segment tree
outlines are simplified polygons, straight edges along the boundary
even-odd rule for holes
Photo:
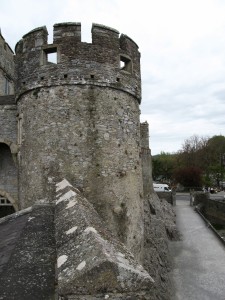
[[[215,185],[219,185],[223,180],[225,172],[224,170],[225,164],[225,137],[221,135],[210,137],[194,135],[184,141],[181,150],[174,154],[167,153],[163,152],[159,155],[153,157],[153,179],[156,180],[160,179],[163,181],[171,181],[175,180],[186,186],[199,186],[203,184],[207,186]],[[189,178],[193,176],[193,180]]]
[[[195,187],[201,187],[202,185],[202,171],[200,168],[196,167],[185,167],[177,169],[174,173],[174,177],[177,182],[181,184],[185,187],[190,187],[188,188]]]
[[[209,137],[201,137],[197,135],[194,135],[189,138],[185,140],[183,146],[182,144],[182,149],[179,153],[179,157],[181,165],[186,166],[194,166],[196,167],[203,168],[205,161],[206,157],[205,155],[208,141]]]
[[[224,166],[225,160],[224,162],[225,154],[225,137],[221,135],[217,136],[214,136],[208,140],[207,149],[207,153],[208,159],[205,171],[207,177],[211,177],[211,178],[219,187],[220,181],[223,181],[224,173]]]
[[[162,152],[160,154],[155,156],[152,158],[153,172],[153,180],[159,180],[167,182],[170,182],[172,178],[172,176],[175,166],[175,162],[176,158],[174,157],[177,155],[168,153]]]

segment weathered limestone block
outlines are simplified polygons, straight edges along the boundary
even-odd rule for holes
[[[71,186],[69,182],[64,180],[56,185],[57,194],[55,216],[56,232],[58,279],[58,291],[61,298],[69,295],[70,299],[107,299],[108,292],[115,295],[109,299],[151,299],[151,292],[154,282],[148,273],[135,261],[131,252],[109,232],[101,220],[93,207],[82,195],[79,191]],[[131,294],[134,298],[129,298]]]

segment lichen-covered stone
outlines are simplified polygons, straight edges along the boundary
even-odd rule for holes
[[[59,295],[64,297],[71,294],[78,295],[92,295],[93,300],[96,294],[105,293],[122,293],[127,300],[129,293],[148,295],[150,297],[152,288],[154,282],[147,272],[143,268],[134,258],[133,254],[120,242],[114,237],[101,220],[94,208],[82,195],[78,190],[74,188],[64,180],[57,185],[56,212],[55,217],[57,246],[58,286]],[[112,298],[116,300],[121,298]]]

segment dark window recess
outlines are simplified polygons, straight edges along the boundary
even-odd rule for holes
[[[11,202],[9,200],[2,196],[0,196],[0,206],[12,206]]]
[[[64,74],[64,77],[65,79],[69,77],[68,76],[67,74]]]
[[[120,82],[120,78],[118,76],[116,80],[118,82]]]
[[[43,76],[39,79],[44,80],[44,77]]]
[[[94,79],[95,76],[93,74],[89,76],[92,78],[90,79]]]
[[[120,69],[126,71],[130,73],[132,73],[132,63],[131,59],[128,59],[130,58],[124,56],[120,56]]]

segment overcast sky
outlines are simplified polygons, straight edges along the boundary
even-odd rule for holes
[[[172,153],[181,149],[184,140],[196,134],[202,136],[225,135],[225,0],[141,0],[137,1],[127,0],[0,0],[0,25],[2,34],[13,50],[16,44],[26,33],[35,28],[46,25],[49,33],[49,43],[52,42],[53,24],[61,22],[82,22],[82,40],[90,42],[91,23],[97,23],[112,27],[132,38],[138,44],[141,54],[142,90],[141,121],[148,121],[150,130],[150,147],[154,156],[162,151]]]

